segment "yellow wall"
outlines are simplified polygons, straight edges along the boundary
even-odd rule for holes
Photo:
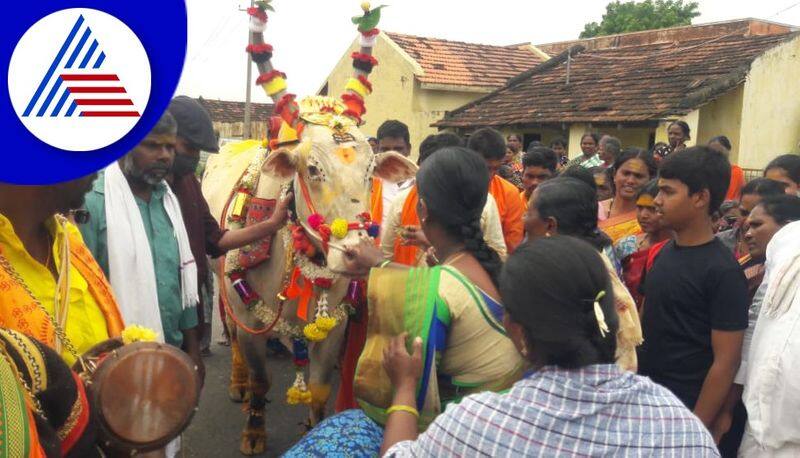
[[[485,94],[480,92],[455,91],[438,89],[425,89],[415,80],[415,74],[421,74],[422,70],[415,62],[385,35],[381,33],[372,52],[379,62],[369,77],[375,91],[365,99],[367,112],[363,118],[365,122],[361,129],[367,136],[375,136],[378,128],[385,120],[396,119],[409,125],[412,148],[412,157],[416,158],[418,146],[425,137],[439,131],[429,125],[443,118],[446,111],[455,109]],[[328,94],[334,96],[342,93],[348,78],[353,75],[351,53],[359,47],[356,39],[348,49],[327,78]]]
[[[700,110],[698,130],[695,135],[697,144],[706,145],[711,138],[720,135],[726,135],[731,142],[732,146],[730,160],[734,163],[738,163],[742,113],[742,105],[744,89],[743,85],[712,102],[701,107]]]
[[[572,159],[579,156],[582,152],[580,145],[581,139],[584,134],[588,132],[594,132],[588,127],[590,125],[583,123],[570,124],[568,140],[568,157]]]
[[[614,128],[606,127],[601,130],[602,134],[607,134],[619,139],[623,149],[633,147],[648,149],[650,136],[654,132],[655,128],[641,127],[632,127]]]
[[[798,151],[798,140],[800,140],[800,84],[795,83],[800,70],[800,36],[769,51],[754,61],[744,88],[742,110],[739,163],[744,168],[763,168],[772,158],[783,153]]]

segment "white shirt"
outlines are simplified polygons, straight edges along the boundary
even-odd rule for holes
[[[800,422],[797,415],[800,410],[800,294],[796,286],[786,283],[794,281],[791,275],[781,276],[784,267],[800,263],[800,220],[789,224],[775,234],[767,249],[767,261],[764,282],[767,286],[768,293],[762,305],[748,356],[748,367],[743,400],[748,412],[747,428],[739,456],[760,456],[767,457],[800,456]],[[769,291],[778,285],[788,287],[788,292],[781,302],[791,301],[787,311],[778,315],[768,312],[774,306],[769,295]]]
[[[405,181],[397,183],[384,180],[382,180],[382,192],[383,218],[387,215],[387,211],[400,192],[409,189],[414,185],[415,181],[413,178]]]
[[[402,211],[406,200],[411,190],[411,185],[398,193],[389,206],[384,206],[384,217],[381,230],[381,248],[385,257],[391,260],[394,256],[395,243],[401,223]],[[507,249],[503,235],[501,222],[496,202],[489,194],[481,216],[481,228],[483,232],[485,241],[490,248],[494,249],[503,261],[507,256]],[[385,194],[385,183],[384,185],[384,198]],[[424,258],[420,262],[424,264]]]

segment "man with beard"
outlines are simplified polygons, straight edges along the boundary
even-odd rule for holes
[[[219,150],[211,119],[206,110],[195,100],[186,96],[178,96],[171,101],[168,111],[177,121],[177,140],[175,146],[175,158],[172,168],[172,178],[171,187],[179,202],[192,253],[197,263],[200,304],[198,308],[203,352],[208,352],[211,331],[212,291],[209,279],[207,255],[215,258],[223,255],[229,250],[239,248],[256,241],[270,237],[282,227],[286,219],[290,197],[276,204],[271,215],[265,214],[261,221],[238,230],[222,231],[218,223],[211,213],[195,174],[200,158],[200,150],[216,154]]]
[[[90,220],[80,228],[87,245],[110,280],[124,318],[127,324],[144,326],[158,332],[161,341],[183,349],[195,362],[202,376],[204,371],[199,352],[197,307],[198,303],[197,266],[191,251],[179,204],[175,196],[164,181],[174,162],[177,125],[173,117],[167,112],[147,136],[128,154],[109,166],[95,182],[93,188],[86,196],[86,208],[91,214]]]
[[[22,186],[0,183],[0,292],[0,327],[13,329],[36,339],[57,350],[70,365],[76,359],[66,345],[57,338],[53,321],[62,329],[78,354],[111,337],[116,337],[122,332],[123,322],[107,280],[84,243],[78,230],[64,215],[82,206],[84,194],[89,190],[96,174],[71,181],[47,186]]]

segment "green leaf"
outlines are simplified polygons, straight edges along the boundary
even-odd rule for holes
[[[693,18],[699,16],[698,3],[693,1],[685,3],[684,0],[645,0],[638,3],[630,0],[623,2],[616,0],[609,3],[600,23],[593,22],[585,24],[583,32],[580,34],[580,38],[589,38],[599,36],[686,25],[690,25]]]

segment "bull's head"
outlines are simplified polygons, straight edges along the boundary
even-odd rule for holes
[[[312,239],[316,241],[327,258],[328,267],[334,272],[343,270],[343,253],[339,248],[367,236],[366,228],[356,227],[359,222],[363,222],[370,209],[371,187],[374,177],[392,181],[407,180],[415,174],[417,166],[399,153],[391,152],[374,155],[365,137],[351,119],[334,114],[315,118],[309,115],[308,119],[328,118],[331,122],[324,124],[305,123],[299,142],[289,147],[280,147],[269,154],[262,169],[263,179],[278,180],[293,180],[297,217]],[[343,237],[329,236],[330,244],[321,242],[329,235],[322,233],[310,217],[315,213],[329,226],[339,219],[349,223],[349,229]]]
[[[271,64],[272,48],[263,39],[268,3],[258,2],[259,7],[248,10],[251,17],[251,44],[247,47],[261,74],[257,81],[276,104],[275,114],[281,118],[280,138],[271,142],[272,151],[265,161],[262,172],[268,180],[293,180],[297,217],[310,237],[319,243],[327,259],[327,266],[334,272],[343,270],[343,247],[368,235],[364,225],[358,223],[369,223],[370,195],[373,176],[395,182],[411,178],[416,173],[416,165],[398,153],[391,152],[375,155],[358,127],[365,112],[364,98],[372,89],[367,77],[377,62],[371,55],[378,31],[375,27],[380,17],[380,8],[371,10],[368,3],[363,4],[364,16],[353,19],[361,33],[361,50],[353,55],[354,74],[340,99],[328,97],[309,97],[297,103],[294,95],[288,93],[284,74],[274,69]],[[324,221],[322,231],[318,226],[319,221]]]

